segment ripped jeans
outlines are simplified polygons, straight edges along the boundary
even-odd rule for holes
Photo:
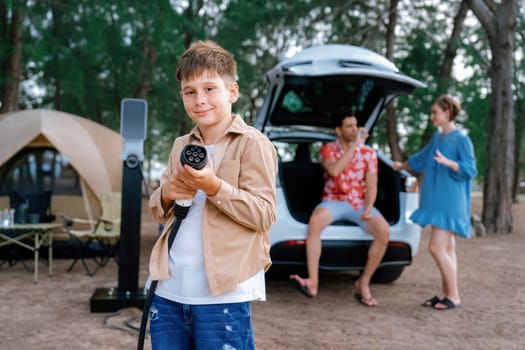
[[[190,305],[177,303],[154,295],[149,313],[150,330],[152,349],[157,350],[248,350],[255,349],[251,320],[251,310],[249,302],[205,305]]]

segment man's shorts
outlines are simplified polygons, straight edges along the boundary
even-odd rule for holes
[[[330,212],[333,222],[341,220],[349,221],[357,224],[364,230],[366,230],[366,224],[367,222],[360,219],[365,207],[363,206],[357,210],[352,207],[348,202],[328,200],[324,200],[319,204],[318,204],[314,210],[318,208],[325,208]],[[375,207],[371,207],[371,217],[381,216],[381,214]]]

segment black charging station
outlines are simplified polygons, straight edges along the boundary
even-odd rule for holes
[[[144,288],[138,288],[140,245],[140,237],[142,202],[141,184],[142,180],[141,164],[144,159],[143,144],[147,134],[147,105],[146,100],[127,98],[121,101],[121,118],[120,129],[123,142],[123,149],[121,157],[123,161],[122,196],[121,219],[121,234],[119,246],[119,266],[118,287],[110,288],[96,288],[90,300],[90,308],[92,313],[105,312],[114,312],[122,308],[135,307],[143,309],[147,294]]]

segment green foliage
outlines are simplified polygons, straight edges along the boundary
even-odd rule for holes
[[[145,98],[148,103],[148,136],[145,147],[148,166],[165,160],[175,137],[188,131],[192,125],[186,116],[179,95],[179,87],[174,76],[174,68],[179,56],[192,41],[211,39],[232,51],[237,61],[241,98],[233,108],[249,122],[253,122],[267,89],[264,74],[284,56],[308,46],[326,43],[340,43],[364,46],[381,54],[385,52],[386,29],[390,0],[358,0],[342,1],[300,0],[289,2],[278,0],[190,0],[122,1],[88,0],[41,1],[17,0],[0,3],[0,38],[8,38],[10,17],[15,7],[25,9],[26,17],[23,23],[23,70],[20,100],[20,108],[44,108],[57,109],[86,117],[118,130],[120,119],[120,101],[127,97]],[[442,82],[438,80],[444,49],[452,28],[452,20],[460,1],[436,2],[425,0],[400,0],[394,60],[401,71],[426,83],[428,89],[417,89],[413,96],[398,98],[396,111],[401,146],[408,155],[422,146],[425,135],[434,130],[427,117],[431,103],[441,91]],[[480,175],[486,168],[486,151],[489,79],[485,60],[490,49],[478,22],[471,20],[464,30],[459,52],[463,57],[463,64],[474,72],[462,80],[453,81],[448,92],[458,96],[463,103],[465,113],[460,122],[469,132],[474,142]],[[522,59],[517,62],[515,89],[517,106],[523,106],[525,92]],[[375,130],[373,142],[386,149],[385,123],[381,119]],[[12,47],[9,41],[0,39],[0,63],[5,64],[5,60]],[[0,90],[11,77],[4,71],[0,71]],[[524,10],[520,9],[518,32],[524,33]],[[523,58],[523,33],[522,38],[516,42]]]

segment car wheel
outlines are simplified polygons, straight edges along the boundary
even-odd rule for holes
[[[382,267],[376,270],[376,271],[370,280],[374,283],[390,283],[394,281],[398,278],[399,278],[402,273],[404,269],[404,266],[389,266],[385,267]]]

